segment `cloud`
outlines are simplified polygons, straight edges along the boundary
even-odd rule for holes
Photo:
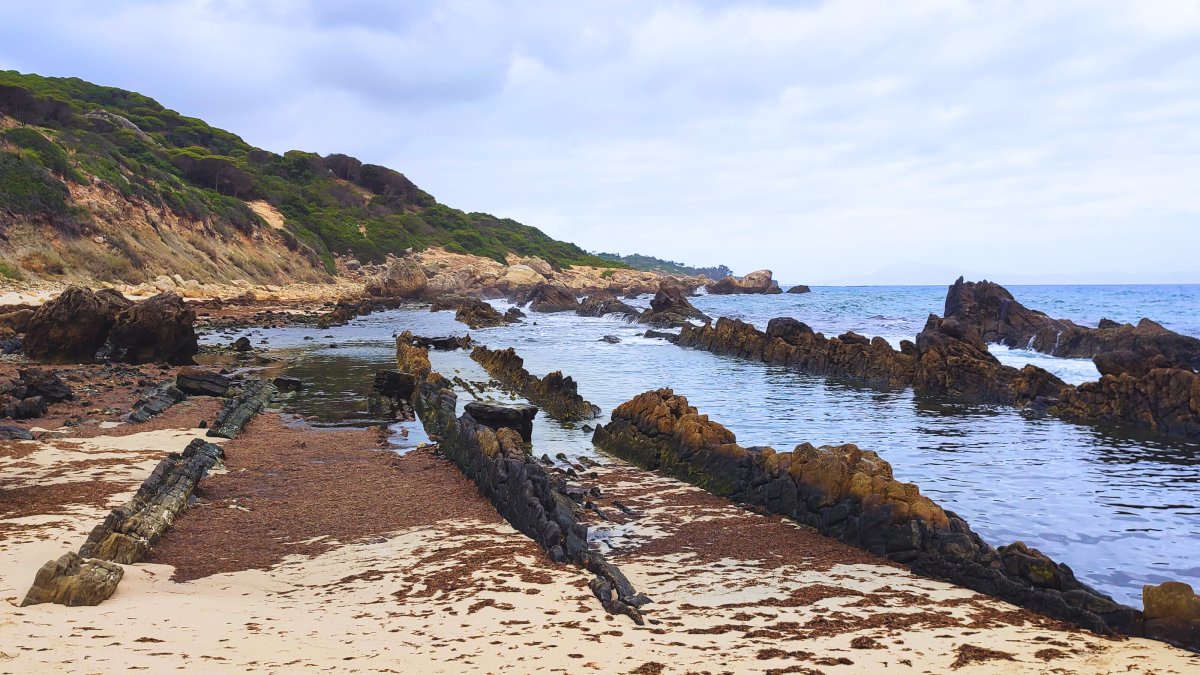
[[[1193,1],[977,3],[942,0],[775,3],[513,2],[204,2],[47,2],[11,7],[0,31],[0,66],[52,75],[70,75],[140,91],[273,150],[341,151],[400,169],[446,204],[510,216],[593,250],[634,251],[702,264],[725,263],[741,272],[768,266],[783,280],[811,283],[865,279],[885,269],[895,282],[947,283],[920,270],[967,268],[995,278],[1172,281],[1200,282],[1194,255],[1200,248],[1200,92],[1200,9]]]

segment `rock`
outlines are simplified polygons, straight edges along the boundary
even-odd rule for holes
[[[639,315],[639,310],[621,301],[611,293],[604,290],[591,295],[584,300],[576,311],[579,316],[600,317],[613,314],[617,314],[627,319],[632,319]]]
[[[555,271],[550,263],[538,257],[534,256],[533,257],[523,258],[518,262],[532,269],[540,275],[548,278],[554,275]]]
[[[112,596],[123,575],[123,569],[120,565],[100,560],[82,559],[74,552],[69,552],[54,560],[46,562],[36,574],[34,582],[21,604],[22,607],[42,603],[54,603],[70,606],[95,606]]]
[[[753,272],[741,278],[730,275],[705,286],[710,294],[776,294],[782,292],[777,283],[772,280],[772,271],[764,269]]]
[[[546,278],[541,274],[528,265],[520,264],[509,266],[506,270],[502,279],[509,284],[513,286],[529,286],[546,282]]]
[[[298,378],[285,376],[279,376],[272,379],[272,384],[281,392],[298,392],[302,388],[304,384],[302,380]]]
[[[532,438],[533,419],[539,410],[536,406],[525,404],[504,404],[496,402],[488,402],[472,401],[467,403],[464,409],[475,421],[494,430],[506,428],[515,430],[524,442],[530,442]]]
[[[642,334],[644,338],[663,339],[672,343],[677,343],[680,335],[672,333],[661,331],[649,330]]]
[[[23,399],[11,399],[5,409],[5,415],[13,419],[29,419],[38,418],[44,416],[48,410],[49,403],[45,397],[39,396],[33,396]]]
[[[164,412],[174,405],[185,400],[187,395],[175,385],[159,385],[136,401],[128,417],[129,422],[136,424],[143,423]]]
[[[179,390],[188,395],[198,395],[223,397],[227,395],[233,381],[223,374],[200,368],[182,368],[176,376],[176,386]]]
[[[60,378],[54,371],[40,368],[29,367],[18,369],[19,378],[9,393],[16,398],[26,398],[34,396],[42,396],[50,403],[72,400],[76,398],[72,390]]]
[[[620,338],[616,336],[612,335],[604,335],[597,341],[605,342],[611,344],[617,344],[621,342]]]
[[[788,289],[787,294],[802,294],[811,292],[811,288],[806,285],[794,285]]]
[[[167,362],[173,365],[187,365],[193,363],[193,357],[199,350],[197,337],[194,327],[196,316],[194,311],[176,294],[168,292],[160,294],[121,310],[117,315],[109,336],[116,358],[129,363]]]
[[[490,304],[482,300],[474,298],[467,298],[460,301],[454,318],[473,329],[494,327],[506,325],[512,322],[513,318],[506,314],[502,314]]]
[[[543,410],[554,419],[565,422],[596,418],[599,414],[600,408],[585,400],[578,394],[577,384],[571,377],[563,375],[561,371],[555,371],[539,379],[530,374],[523,366],[523,360],[512,348],[493,350],[483,346],[476,346],[472,352],[471,357],[485,367],[488,373],[509,388],[516,391]]]
[[[570,311],[575,311],[581,306],[574,294],[564,286],[559,284],[543,283],[534,288],[528,296],[531,311],[543,313]]]
[[[24,343],[25,354],[32,360],[55,363],[88,362],[93,360],[97,352],[104,344],[119,312],[132,303],[114,291],[103,291],[96,293],[86,288],[73,286],[40,307],[29,320]]]
[[[1200,439],[1200,374],[1181,368],[1152,368],[1139,376],[1128,372],[1107,373],[1095,382],[1083,383],[1077,387],[1064,389],[1048,406],[1049,412],[1072,421],[1146,429],[1162,434],[1178,436],[1190,439]],[[1140,368],[1134,368],[1132,372],[1140,372]],[[1113,367],[1106,363],[1105,368]]]
[[[34,440],[32,433],[28,430],[18,426],[12,425],[0,425],[0,440]]]
[[[658,327],[677,327],[689,324],[692,319],[710,323],[711,318],[696,309],[687,299],[679,285],[664,284],[651,300],[649,308],[640,314],[637,321]]]
[[[25,333],[36,311],[35,309],[23,306],[17,307],[5,308],[3,314],[0,314],[0,328],[5,328],[17,333]]]
[[[459,349],[469,349],[472,345],[472,341],[469,335],[465,336],[456,336],[434,337],[413,336],[411,344],[430,349],[445,351],[451,351]]]
[[[421,297],[429,283],[427,276],[420,266],[406,260],[397,260],[390,263],[384,273],[373,278],[367,282],[365,289],[367,294],[378,297],[415,299]]]
[[[1171,367],[1200,371],[1200,339],[1175,333],[1148,319],[1143,319],[1135,326],[1102,319],[1098,328],[1085,327],[1066,320],[1052,318],[1042,312],[1027,308],[1013,298],[1012,294],[1000,285],[988,281],[966,282],[961,277],[948,289],[944,314],[946,318],[955,320],[963,326],[966,338],[1004,344],[1013,348],[1032,349],[1060,357],[1091,358],[1107,352],[1129,351],[1146,356],[1161,355]]]
[[[251,379],[245,385],[242,392],[236,397],[228,400],[218,414],[212,426],[206,433],[206,437],[217,437],[231,439],[237,436],[242,430],[278,392],[274,385],[259,379]]]
[[[235,351],[242,352],[250,352],[253,348],[251,342],[247,337],[243,336],[234,341],[231,346]]]
[[[1118,350],[1099,354],[1094,357],[1093,361],[1101,375],[1116,375],[1127,374],[1137,377],[1145,376],[1151,369],[1171,367],[1170,361],[1162,354],[1149,354],[1141,353],[1131,350]]]
[[[1166,641],[1188,649],[1197,650],[1200,646],[1200,600],[1191,586],[1185,583],[1168,581],[1155,586],[1147,585],[1143,587],[1144,618],[1146,623],[1145,637]]]
[[[518,321],[522,318],[526,317],[526,314],[516,307],[511,307],[503,315],[506,321],[513,323]]]
[[[394,369],[376,371],[371,390],[373,394],[396,400],[406,400],[411,398],[416,386],[416,380],[413,375]]]

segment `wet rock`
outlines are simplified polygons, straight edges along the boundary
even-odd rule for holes
[[[617,344],[621,342],[620,338],[616,336],[612,335],[604,335],[597,341],[605,342],[611,344]]]
[[[416,299],[422,296],[429,282],[425,272],[419,265],[406,260],[400,259],[391,262],[384,273],[370,279],[365,286],[365,290],[368,295],[378,297]]]
[[[614,314],[619,315],[627,319],[635,318],[640,314],[639,310],[623,302],[611,293],[605,291],[592,294],[581,303],[577,311],[580,316],[599,317]]]
[[[1064,390],[1048,407],[1049,412],[1069,420],[1112,426],[1148,429],[1157,433],[1179,436],[1191,439],[1200,439],[1200,375],[1189,370],[1177,368],[1154,368],[1139,376],[1124,372],[1103,375],[1100,380]]]
[[[694,320],[705,322],[710,322],[711,318],[696,309],[686,298],[683,291],[679,286],[671,284],[664,284],[650,302],[651,307],[638,316],[637,322],[659,327],[677,327],[685,325]]]
[[[1098,354],[1093,358],[1093,362],[1102,376],[1127,374],[1137,377],[1145,376],[1151,369],[1171,367],[1171,363],[1164,355],[1152,353],[1149,354],[1132,350],[1119,350]]]
[[[662,339],[672,343],[676,343],[680,335],[662,331],[649,330],[642,334],[645,338]]]
[[[504,314],[505,319],[510,323],[514,323],[527,316],[526,314],[516,307],[510,307]]]
[[[377,371],[372,384],[371,390],[374,394],[394,399],[403,400],[411,398],[416,386],[416,380],[413,375],[394,369]]]
[[[467,336],[425,337],[421,336],[414,336],[412,340],[413,345],[435,350],[447,351],[451,351],[459,349],[469,349],[472,345],[472,341],[469,335]]]
[[[231,346],[235,351],[242,352],[250,352],[253,348],[251,342],[247,337],[243,336],[234,341]]]
[[[534,312],[545,313],[572,311],[578,310],[580,304],[573,292],[561,284],[549,283],[543,283],[535,287],[527,296],[530,310]]]
[[[29,419],[38,418],[44,416],[48,410],[49,402],[45,397],[39,396],[33,396],[22,399],[11,399],[5,407],[5,415],[13,419]]]
[[[103,291],[96,293],[87,288],[73,286],[40,307],[29,320],[24,343],[25,354],[32,360],[55,363],[88,362],[93,360],[97,352],[104,344],[119,312],[132,303],[118,293]]]
[[[25,333],[37,309],[26,306],[11,306],[9,307],[0,308],[3,312],[0,316],[0,328],[10,330],[16,333]]]
[[[136,424],[143,423],[164,412],[174,405],[186,399],[186,394],[174,385],[166,384],[156,387],[136,401],[128,418],[129,422]]]
[[[477,298],[465,298],[458,301],[455,319],[474,329],[502,326],[514,322],[512,315],[502,314],[490,304]]]
[[[21,603],[21,607],[44,603],[54,603],[69,606],[95,606],[112,596],[123,575],[123,568],[119,565],[101,560],[82,559],[75,552],[69,552],[54,560],[46,562],[38,571],[32,586]]]
[[[577,384],[571,377],[563,375],[561,371],[555,371],[537,379],[524,368],[522,359],[512,348],[493,350],[483,346],[476,346],[470,356],[484,367],[491,376],[538,406],[554,419],[567,422],[594,418],[599,415],[599,407],[585,400],[578,394]]]
[[[1082,326],[1068,320],[1052,318],[1042,312],[1027,308],[1015,299],[1007,289],[989,281],[965,282],[961,276],[948,290],[944,315],[961,323],[971,338],[1016,348],[1031,349],[1061,357],[1090,358],[1107,352],[1130,351],[1148,356],[1157,354],[1166,359],[1168,366],[1200,371],[1200,339],[1175,333],[1148,319],[1143,319],[1135,326],[1102,319],[1098,328]]]
[[[279,376],[272,379],[272,384],[281,392],[298,392],[303,386],[303,381],[299,378],[284,376]]]
[[[1165,641],[1195,651],[1200,649],[1200,599],[1189,584],[1178,582],[1165,582],[1158,585],[1147,585],[1143,587],[1143,599],[1146,637]]]
[[[212,427],[205,434],[209,437],[218,437],[230,439],[236,437],[250,420],[261,411],[264,406],[271,401],[278,392],[275,386],[263,380],[253,379],[248,381],[239,395],[227,401],[215,419]]]
[[[811,292],[811,288],[806,285],[794,285],[789,288],[787,292],[789,294],[802,294]]]
[[[121,310],[117,315],[109,335],[116,359],[135,364],[165,362],[175,365],[187,365],[193,363],[193,357],[199,350],[197,337],[194,327],[196,316],[194,311],[175,293],[167,291]]]
[[[35,440],[32,434],[28,429],[13,425],[0,425],[0,440]]]
[[[200,368],[182,368],[176,376],[176,386],[179,390],[188,395],[198,395],[223,397],[227,395],[233,381],[223,374]]]
[[[511,429],[517,432],[523,441],[528,442],[532,440],[533,420],[539,409],[535,406],[526,404],[505,404],[494,402],[471,401],[467,403],[464,409],[475,421],[495,431],[505,428]]]
[[[772,271],[764,269],[753,272],[741,278],[735,277],[731,275],[706,285],[706,288],[710,294],[777,294],[782,292],[777,283],[772,278]]]

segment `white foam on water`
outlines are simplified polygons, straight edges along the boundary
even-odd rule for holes
[[[1004,345],[990,344],[987,349],[1003,364],[1019,368],[1032,364],[1053,374],[1069,384],[1077,385],[1086,382],[1098,380],[1100,375],[1093,362],[1089,359],[1067,358],[1056,357],[1035,351],[1024,349],[1012,349]]]

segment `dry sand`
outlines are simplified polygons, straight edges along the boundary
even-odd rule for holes
[[[189,511],[174,534],[190,532],[216,556],[238,533],[186,525],[189,519],[214,517],[215,510],[274,509],[278,517],[305,517],[306,501],[293,493],[285,499],[269,492],[234,503],[233,488],[250,490],[255,483],[233,480],[251,471],[263,482],[301,480],[333,457],[364,464],[349,471],[394,472],[394,481],[442,481],[444,496],[421,495],[419,524],[348,539],[404,517],[405,491],[377,494],[380,522],[370,528],[371,504],[360,504],[363,531],[327,525],[289,533],[313,539],[261,569],[251,566],[177,583],[168,564],[131,565],[115,596],[98,607],[16,606],[40,563],[78,545],[109,507],[126,499],[160,453],[181,449],[196,430],[160,430],[113,437],[38,442],[24,465],[0,464],[5,486],[39,480],[112,485],[102,504],[88,500],[0,520],[0,552],[0,673],[194,670],[202,672],[297,672],[317,669],[372,672],[712,672],[926,672],[1185,673],[1200,669],[1196,655],[1146,640],[1111,640],[1068,629],[968,591],[922,578],[837,546],[778,518],[754,514],[691,487],[615,463],[599,470],[607,499],[621,499],[637,513],[610,541],[609,557],[653,600],[645,627],[605,614],[588,590],[583,572],[550,563],[535,545],[478,504],[479,494],[447,463],[419,450],[394,462],[359,432],[307,432],[304,448],[290,446],[276,416],[267,415],[245,436],[227,444],[230,472],[212,477],[206,506]],[[270,471],[260,455],[237,456],[257,439],[293,454],[296,471]],[[78,462],[81,454],[108,462],[103,471]],[[440,507],[472,510],[439,519]]]

